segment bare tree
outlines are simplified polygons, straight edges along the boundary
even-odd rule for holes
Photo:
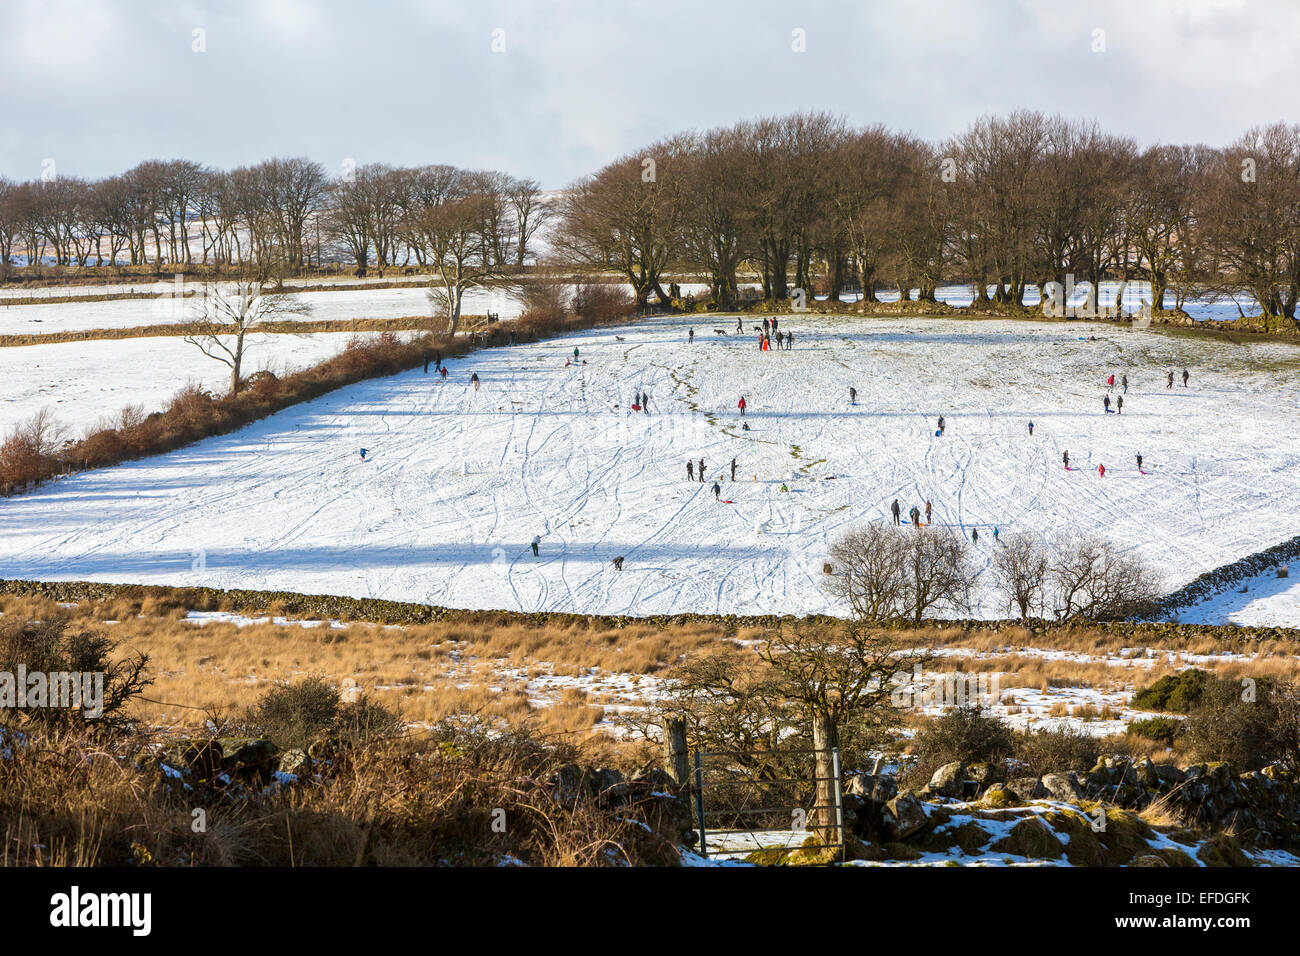
[[[241,385],[249,335],[268,322],[310,314],[310,304],[291,293],[266,289],[265,274],[254,277],[225,282],[206,282],[195,304],[199,312],[199,321],[207,327],[205,331],[184,337],[185,341],[198,347],[205,355],[228,366],[231,371],[229,395],[237,394]]]
[[[857,618],[868,621],[907,620],[918,623],[932,610],[966,610],[975,573],[968,560],[965,539],[945,531],[917,528],[896,529],[876,523],[850,532],[834,544],[830,552],[832,563],[826,586],[830,593],[847,601]]]
[[[1018,532],[1002,538],[1002,547],[995,550],[991,564],[998,577],[1000,589],[1006,598],[1007,609],[1018,611],[1022,618],[1042,615],[1045,606],[1046,590],[1052,559],[1047,549],[1039,539],[1027,532]]]
[[[1161,580],[1155,571],[1135,556],[1124,555],[1108,542],[1092,537],[1081,536],[1059,542],[1049,576],[1054,587],[1055,613],[1058,619],[1107,620],[1142,614],[1153,606],[1161,594]]]
[[[901,616],[904,588],[904,558],[903,538],[893,529],[881,524],[869,524],[849,532],[832,544],[830,551],[830,572],[826,579],[826,590],[832,595],[846,601],[856,618],[869,621],[883,621]]]
[[[906,535],[903,611],[917,625],[932,610],[964,612],[969,610],[970,596],[976,573],[969,559],[965,538],[947,531],[930,528],[909,529]]]
[[[435,277],[429,292],[435,309],[447,318],[447,334],[454,335],[458,329],[464,296],[467,291],[499,284],[508,277],[513,255],[514,236],[510,221],[500,216],[501,198],[498,179],[495,175],[465,171],[447,165],[421,169],[413,182],[411,206],[404,221],[410,244],[419,250],[420,260],[434,269]]]

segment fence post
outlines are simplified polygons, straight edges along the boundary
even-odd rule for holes
[[[687,747],[686,718],[669,718],[665,723],[665,770],[679,788],[687,788],[690,784],[690,767]]]
[[[833,754],[833,730],[829,715],[817,712],[813,718],[813,742],[815,761],[815,831],[824,846],[838,841],[832,836],[835,826],[835,789],[833,785],[838,763]]]
[[[698,823],[699,843],[701,855],[707,858],[707,852],[702,764],[698,750],[694,755],[694,763],[696,782],[696,788],[695,792],[696,800]]]
[[[844,827],[841,781],[841,770],[839,750],[836,746],[832,751],[833,773],[833,785],[835,824],[838,834],[838,841],[840,845],[840,863],[845,862],[847,851],[847,839]]]

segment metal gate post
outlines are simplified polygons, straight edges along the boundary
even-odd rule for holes
[[[847,845],[846,833],[844,827],[839,750],[836,746],[832,751],[833,775],[833,790],[835,801],[836,824],[839,834],[841,864],[845,861]]]
[[[707,851],[703,786],[702,761],[698,750],[694,754],[694,764],[696,783],[695,789],[700,851],[702,856],[707,858]]]

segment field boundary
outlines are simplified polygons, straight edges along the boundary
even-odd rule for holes
[[[129,599],[162,598],[198,610],[221,610],[234,613],[276,614],[297,619],[332,619],[396,625],[442,622],[488,627],[521,625],[539,627],[590,625],[610,629],[649,625],[662,629],[684,625],[713,625],[729,634],[742,629],[772,629],[798,621],[833,622],[841,620],[829,615],[725,615],[693,613],[646,615],[594,614],[554,611],[475,610],[384,599],[279,591],[114,583],[79,580],[55,581],[0,579],[0,594],[44,598],[64,603]],[[1213,636],[1247,643],[1260,640],[1300,641],[1300,628],[1196,624],[1145,621],[1079,622],[1009,619],[995,620],[925,619],[919,627],[970,632],[1030,631],[1031,635],[1056,631],[1089,630],[1149,639],[1191,638]],[[914,622],[882,625],[883,629],[916,630]]]
[[[1201,574],[1186,585],[1163,598],[1157,605],[1158,613],[1169,614],[1178,609],[1194,605],[1204,599],[1218,594],[1237,583],[1277,568],[1286,562],[1300,558],[1300,534],[1286,541]]]

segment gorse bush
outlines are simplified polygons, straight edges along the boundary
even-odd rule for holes
[[[352,702],[344,702],[338,688],[319,677],[309,677],[293,683],[276,686],[267,692],[243,717],[240,723],[252,731],[270,739],[282,748],[304,748],[316,740],[328,737],[355,744],[383,737],[397,736],[402,732],[403,722],[397,714],[363,696]]]
[[[1164,716],[1136,719],[1130,723],[1128,730],[1130,734],[1156,741],[1172,746],[1174,742],[1183,732],[1183,723],[1180,719]]]
[[[0,619],[0,671],[16,680],[20,672],[39,672],[49,678],[56,674],[97,675],[101,678],[99,700],[90,705],[83,690],[81,707],[45,706],[0,706],[0,724],[22,721],[51,725],[86,724],[98,730],[132,729],[134,722],[123,711],[127,704],[139,696],[153,681],[146,673],[150,658],[142,654],[117,655],[118,644],[102,635],[82,630],[70,630],[66,618],[54,617],[44,620]],[[87,715],[91,705],[99,713]],[[58,703],[51,698],[46,704]]]
[[[1204,693],[1207,681],[1211,676],[1208,672],[1197,669],[1189,669],[1176,674],[1166,675],[1147,687],[1136,692],[1132,698],[1132,706],[1139,709],[1187,714],[1199,703]]]

